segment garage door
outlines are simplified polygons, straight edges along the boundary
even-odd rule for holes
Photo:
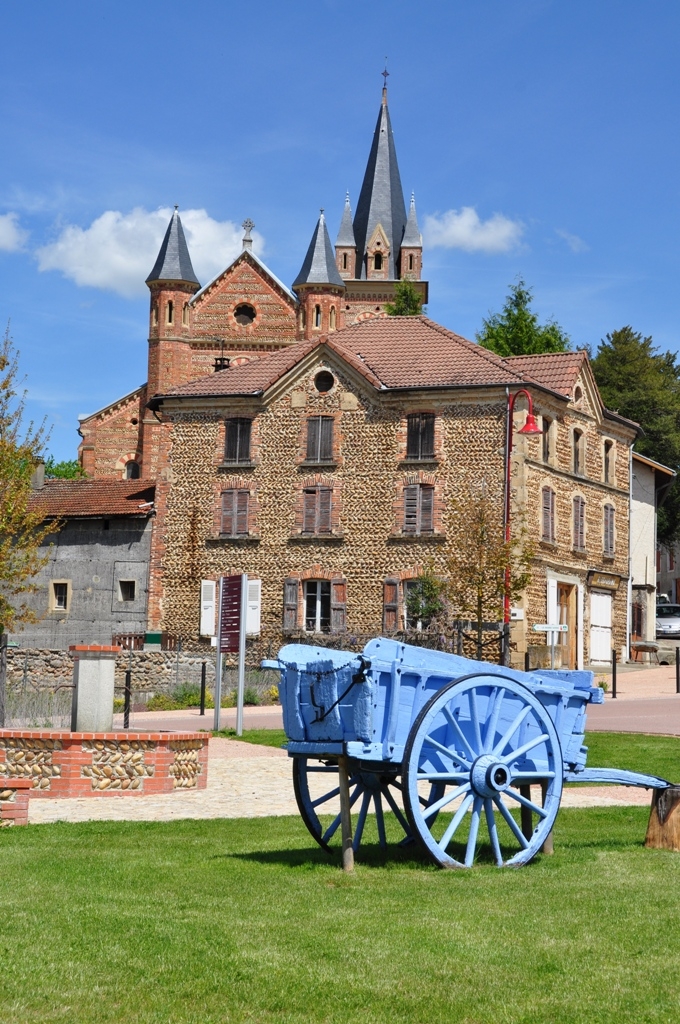
[[[612,614],[612,598],[611,593],[591,592],[590,599],[590,661],[595,662],[611,662],[612,632],[611,626]]]

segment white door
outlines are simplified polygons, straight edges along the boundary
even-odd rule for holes
[[[612,632],[611,626],[612,612],[612,594],[592,591],[590,597],[590,662],[611,662]]]

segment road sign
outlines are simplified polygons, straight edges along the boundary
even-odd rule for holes
[[[564,633],[568,632],[568,624],[533,624],[532,630],[538,632],[560,632]]]

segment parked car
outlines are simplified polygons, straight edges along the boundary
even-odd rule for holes
[[[657,604],[656,611],[656,639],[676,637],[680,637],[680,604]]]

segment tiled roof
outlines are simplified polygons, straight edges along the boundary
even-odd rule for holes
[[[412,317],[378,317],[369,319],[317,340],[303,342],[253,361],[189,382],[173,392],[172,397],[196,397],[250,395],[262,393],[318,346],[324,344],[339,355],[377,389],[436,387],[508,386],[534,383],[533,379],[493,353],[447,330],[424,316]],[[157,396],[151,402],[156,409],[162,398],[171,396]]]
[[[32,493],[30,503],[32,509],[40,510],[48,517],[70,518],[81,517],[85,518],[126,516],[131,517],[147,517],[153,512],[154,484],[138,480],[96,479],[48,479],[41,488]]]
[[[570,396],[577,378],[587,358],[586,353],[581,351],[560,353],[549,353],[508,357],[506,361],[520,372],[529,374],[535,380],[545,386],[566,396]]]

